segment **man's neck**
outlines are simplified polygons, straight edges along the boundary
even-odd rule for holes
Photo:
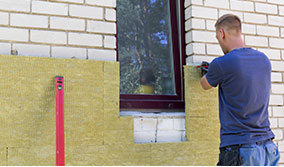
[[[236,39],[232,39],[232,42],[230,42],[231,45],[229,47],[229,52],[235,49],[244,48],[245,46],[245,45],[241,37],[240,37]]]

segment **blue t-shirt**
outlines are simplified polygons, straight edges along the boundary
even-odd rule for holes
[[[211,86],[215,87],[219,84],[219,114],[221,126],[221,142],[220,147],[239,144],[249,144],[269,139],[275,136],[274,135],[270,128],[268,110],[271,82],[271,63],[265,54],[250,48],[242,48],[238,49],[235,49],[223,56],[215,59],[211,62],[206,78]]]

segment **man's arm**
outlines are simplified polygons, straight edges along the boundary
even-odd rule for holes
[[[204,90],[208,90],[209,89],[213,87],[209,84],[209,83],[206,77],[206,75],[204,75],[201,79],[200,83],[202,87]]]

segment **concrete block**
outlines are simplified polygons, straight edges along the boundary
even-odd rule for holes
[[[280,61],[271,61],[272,69],[272,71],[279,72],[280,72],[284,71],[283,66],[284,66],[284,62]]]

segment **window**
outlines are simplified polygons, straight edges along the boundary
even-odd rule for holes
[[[117,36],[118,46],[118,59],[120,63],[120,90],[121,98],[120,105],[121,109],[184,109],[183,80],[183,71],[181,66],[185,64],[184,55],[184,31],[183,0],[117,0],[117,20],[118,32]]]

